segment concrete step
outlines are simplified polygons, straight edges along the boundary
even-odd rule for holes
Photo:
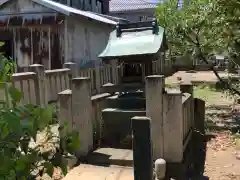
[[[145,92],[143,91],[126,91],[121,93],[118,95],[122,98],[126,98],[130,97],[133,98],[131,97],[145,98]]]
[[[129,149],[125,149],[109,148],[100,148],[88,155],[87,160],[86,162],[89,164],[106,166],[110,166],[114,165],[119,166],[133,166],[133,151]]]
[[[142,97],[138,97],[124,96],[114,95],[116,96],[112,96],[108,98],[107,97],[107,101],[108,107],[114,108],[127,109],[145,109],[146,107],[146,99]]]
[[[108,167],[98,166],[86,164],[81,164],[70,171],[62,180],[88,180],[86,179],[93,180],[134,180],[134,176],[133,169],[132,167]]]
[[[107,108],[102,111],[103,125],[103,138],[104,142],[107,142],[107,144],[111,143],[109,144],[115,145],[112,147],[118,147],[117,145],[124,139],[129,135],[131,134],[131,118],[135,116],[146,116],[146,112],[145,109],[131,110],[126,110],[120,109],[114,108],[116,109],[111,108]]]

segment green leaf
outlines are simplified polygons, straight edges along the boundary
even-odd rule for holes
[[[22,94],[18,89],[13,87],[14,86],[10,86],[8,90],[8,91],[10,95],[10,96],[15,103],[19,103],[22,98]]]
[[[45,162],[43,165],[45,169],[46,167],[46,173],[51,177],[52,177],[54,170],[54,166],[49,162]]]
[[[2,138],[5,138],[7,135],[8,137],[9,131],[7,124],[4,124],[1,129],[1,134]]]
[[[45,127],[51,123],[52,119],[52,107],[50,106],[46,106],[46,108],[42,109],[41,112],[39,119],[39,128],[41,129]]]
[[[66,175],[68,172],[67,165],[65,163],[61,163],[60,167],[64,176],[66,176]]]
[[[79,135],[78,133],[74,131],[67,135],[68,139],[67,140],[67,148],[68,148],[67,150],[72,153],[73,152],[79,148],[80,146],[80,142]]]
[[[15,169],[17,172],[21,172],[25,170],[26,166],[25,165],[25,161],[24,163],[23,159],[18,159],[16,162]]]
[[[4,45],[5,43],[4,42],[0,42],[0,47]]]

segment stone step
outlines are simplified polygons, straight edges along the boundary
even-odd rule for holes
[[[140,83],[124,83],[122,84],[120,85],[122,86],[119,86],[120,93],[121,92],[133,91],[140,90],[144,90],[144,86],[145,88],[144,84]]]
[[[114,143],[120,143],[120,141],[124,139],[130,134],[131,134],[131,118],[135,116],[146,116],[146,112],[145,109],[131,110],[126,110],[114,108],[107,108],[102,111],[103,127],[103,138],[105,142],[116,144]]]
[[[131,167],[108,167],[98,166],[86,164],[82,164],[72,169],[62,180],[88,180],[86,179],[93,180],[134,180],[134,175],[133,168]]]
[[[108,107],[114,108],[127,109],[145,109],[146,107],[146,99],[142,97],[138,97],[124,96],[114,95],[116,96],[112,96],[108,98],[107,97],[107,101]]]
[[[85,161],[89,164],[106,166],[106,165],[110,166],[114,165],[119,166],[133,166],[133,151],[129,149],[125,149],[109,148],[100,148],[96,150],[89,155],[88,154],[87,161]]]
[[[141,98],[145,98],[145,92],[143,91],[125,91],[127,92],[123,92],[118,95],[122,98],[135,97]]]

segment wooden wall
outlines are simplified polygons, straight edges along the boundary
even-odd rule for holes
[[[61,53],[63,52],[62,47],[62,36],[64,35],[61,27],[47,26],[30,26],[26,27],[18,27],[0,28],[0,40],[9,40],[12,44],[13,53],[12,51],[13,59],[17,61],[17,63],[20,67],[23,66],[28,66],[35,63],[40,64],[44,64],[46,69],[57,68],[61,68],[61,64],[63,63],[64,54]]]
[[[30,64],[39,63],[44,65],[46,69],[52,69],[61,68],[61,65],[65,62],[73,61],[80,65],[89,63],[94,64],[98,60],[98,55],[103,51],[107,44],[109,37],[109,33],[113,30],[112,26],[79,16],[64,16],[62,21],[55,20],[55,22],[48,22],[44,24],[42,22],[42,16],[49,18],[49,16],[56,16],[55,19],[59,17],[63,16],[56,12],[31,1],[32,0],[16,0],[14,1],[10,1],[1,6],[0,11],[0,41],[3,40],[10,40],[12,44],[13,54],[13,58],[17,60],[19,66],[29,66]],[[16,16],[14,20],[19,21],[18,25],[9,25],[9,17],[13,16]],[[39,21],[36,23],[26,24],[24,23],[26,19],[33,19],[30,21]],[[92,1],[95,9],[97,1]],[[9,37],[6,39],[5,36]]]
[[[68,17],[67,20],[66,25],[67,27],[65,40],[65,56],[66,54],[65,62],[70,61],[77,63],[79,65],[90,64],[100,60],[98,56],[105,48],[109,39],[109,35],[110,33],[113,29],[113,27],[105,24],[92,21],[81,18]]]
[[[40,5],[36,3],[35,3],[31,0],[12,0],[8,2],[1,6],[0,10],[0,14],[11,14],[31,12],[54,12],[54,11]]]

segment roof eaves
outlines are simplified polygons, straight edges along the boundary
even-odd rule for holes
[[[4,4],[10,0],[3,0],[0,2],[0,6]]]
[[[78,15],[93,19],[93,20],[108,24],[115,25],[118,23],[108,18],[100,16],[99,14],[94,14],[96,13],[81,10],[73,8],[63,4],[50,0],[30,0],[33,2],[41,5],[47,8],[51,9],[67,16],[74,15]],[[3,0],[0,2],[0,6],[1,5],[11,0]]]
[[[45,1],[41,0],[31,0],[34,2],[46,7],[54,10],[58,12],[66,15],[69,16],[71,15],[71,12],[68,11],[63,9],[64,8],[58,8],[58,7],[51,4]]]
[[[108,24],[114,25],[118,24],[116,22],[107,18],[100,16],[99,14],[87,11],[85,11],[73,8],[63,4],[56,2],[55,2],[51,0],[32,0],[33,2],[38,3],[46,7],[54,10],[60,13],[64,14],[68,16],[73,15],[78,15],[89,18],[93,19],[93,20]]]
[[[130,21],[126,19],[122,18],[109,15],[104,14],[100,14],[92,12],[95,14],[103,17],[114,21],[116,22],[120,22],[129,23]]]

